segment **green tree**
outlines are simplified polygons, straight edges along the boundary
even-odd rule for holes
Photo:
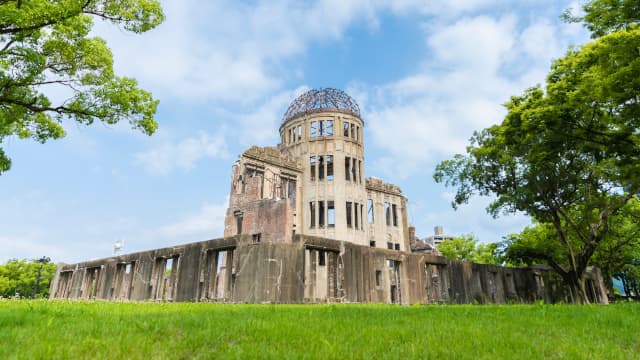
[[[459,155],[438,165],[434,177],[438,181],[457,188],[453,207],[467,202],[473,194],[496,196],[487,210],[495,216],[518,211],[526,213],[539,222],[552,225],[556,236],[552,238],[565,250],[566,261],[556,261],[555,253],[547,257],[547,263],[557,271],[576,296],[576,302],[587,302],[584,281],[584,273],[593,255],[610,230],[610,220],[640,189],[640,134],[637,130],[640,126],[640,31],[637,26],[630,25],[622,30],[611,32],[580,48],[570,50],[565,57],[555,61],[547,78],[546,92],[539,87],[528,89],[522,96],[515,96],[505,105],[508,112],[502,123],[475,133],[465,155]]]
[[[626,264],[621,271],[614,275],[621,280],[626,297],[627,296],[635,296],[636,298],[640,297],[640,260],[636,260],[630,264]]]
[[[541,224],[539,223],[524,229],[519,233],[509,234],[503,243],[503,254],[506,264],[513,266],[530,266],[550,263],[563,264],[567,257],[564,253],[563,247],[557,240],[556,231],[552,224]]]
[[[63,137],[65,133],[61,123],[66,117],[82,124],[90,124],[97,120],[113,125],[122,119],[128,120],[132,126],[146,134],[152,134],[157,128],[154,116],[158,103],[149,92],[139,89],[134,79],[115,76],[112,55],[103,38],[88,36],[95,17],[110,22],[129,32],[140,33],[150,30],[160,24],[165,17],[157,0],[0,0],[0,145],[6,137],[30,138],[40,142]],[[0,146],[0,174],[10,168],[11,162]],[[51,94],[63,99],[54,103]]]
[[[640,201],[635,196],[628,203],[609,219],[609,230],[594,253],[590,263],[600,268],[610,295],[614,295],[612,277],[626,278],[627,273],[632,280],[634,273],[635,266],[640,260]],[[533,226],[525,228],[522,232],[515,234],[510,234],[503,243],[504,251],[504,258],[507,264],[516,266],[542,264],[554,264],[565,268],[569,266],[567,248],[558,241],[558,236],[553,224],[545,223],[538,223]],[[576,248],[580,246],[580,240],[572,236],[568,239],[572,247]]]
[[[632,28],[640,23],[640,3],[636,0],[594,0],[585,4],[583,8],[585,12],[585,16],[579,17],[573,16],[570,9],[563,14],[563,18],[569,22],[583,22],[586,28],[591,31],[593,39],[615,31]]]
[[[593,264],[599,267],[603,274],[609,293],[613,295],[613,285],[612,278],[617,277],[626,282],[628,277],[633,283],[634,274],[639,273],[640,269],[640,201],[636,196],[612,218],[609,232],[598,248],[593,257]]]
[[[452,259],[469,261],[478,263],[489,264],[500,264],[501,261],[498,249],[498,244],[491,243],[489,244],[482,244],[472,235],[470,234],[446,240],[439,244],[437,248],[440,253],[444,256]]]
[[[12,297],[18,295],[22,297],[32,297],[35,289],[38,273],[42,268],[41,278],[37,297],[48,297],[50,283],[56,271],[56,265],[52,263],[47,263],[43,264],[35,260],[23,260],[12,259],[5,264],[0,266],[0,296],[5,297]]]

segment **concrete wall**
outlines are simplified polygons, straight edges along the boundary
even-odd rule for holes
[[[438,256],[375,248],[325,238],[297,235],[291,243],[279,241],[254,243],[250,234],[200,242],[74,264],[60,264],[51,286],[50,298],[71,299],[99,299],[115,301],[204,301],[250,303],[359,302],[412,304],[447,303],[496,303],[545,301],[549,303],[572,302],[572,297],[555,273],[545,268],[508,268],[451,260]],[[603,282],[598,269],[592,269],[588,274],[590,293],[593,302],[607,303]]]

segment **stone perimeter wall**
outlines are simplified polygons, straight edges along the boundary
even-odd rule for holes
[[[374,248],[323,238],[296,235],[292,243],[274,242],[252,243],[252,236],[241,235],[72,264],[59,264],[50,288],[50,299],[97,299],[115,301],[191,301],[245,303],[323,303],[327,302],[420,304],[441,303],[528,303],[541,300],[547,303],[572,302],[572,297],[557,274],[546,268],[509,268],[452,260],[438,256]],[[600,271],[592,268],[588,274],[587,286],[592,302],[608,303]]]

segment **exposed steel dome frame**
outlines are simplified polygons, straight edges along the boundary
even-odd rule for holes
[[[285,113],[283,117],[282,125],[295,118],[304,115],[316,112],[327,111],[331,111],[340,112],[356,116],[360,119],[360,108],[354,99],[342,90],[331,88],[322,88],[318,89],[313,89],[306,92],[301,95],[292,102]]]

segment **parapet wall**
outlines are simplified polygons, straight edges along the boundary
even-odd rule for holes
[[[452,260],[437,256],[374,248],[323,238],[296,235],[292,243],[266,242],[253,243],[252,237],[243,235],[182,245],[73,264],[60,264],[51,285],[50,298],[69,299],[98,299],[116,301],[201,301],[247,303],[271,303],[376,302],[407,304],[452,303],[486,303],[531,302],[542,300],[548,303],[572,302],[572,297],[557,274],[545,268],[509,268]],[[597,269],[592,269],[588,275],[587,286],[592,302],[607,303],[602,279]]]

